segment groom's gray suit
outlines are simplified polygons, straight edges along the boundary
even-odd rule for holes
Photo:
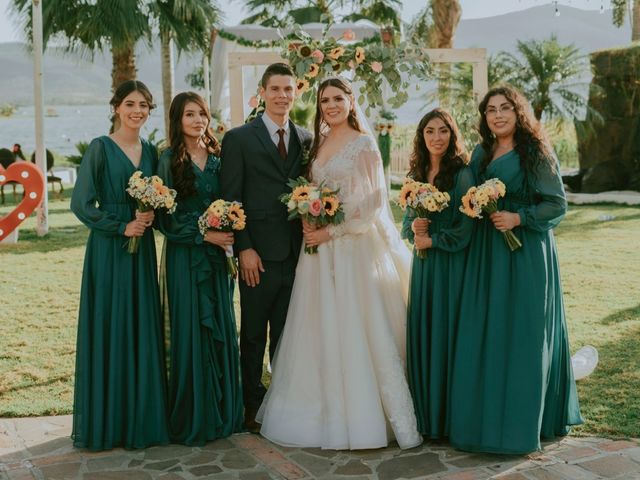
[[[286,184],[289,178],[296,178],[302,174],[303,151],[310,147],[312,135],[289,120],[289,140],[286,159],[282,158],[262,118],[258,117],[251,122],[227,132],[222,143],[221,189],[223,198],[242,202],[247,218],[247,228],[235,234],[234,250],[238,252],[252,248],[256,250],[266,271],[260,274],[260,283],[253,288],[240,279],[241,323],[240,344],[244,405],[246,410],[254,412],[259,408],[266,390],[261,381],[264,353],[267,336],[267,324],[269,324],[270,354],[272,358],[285,321],[293,284],[296,264],[302,241],[302,229],[299,221],[288,221],[286,206],[279,201],[280,195],[290,191]]]

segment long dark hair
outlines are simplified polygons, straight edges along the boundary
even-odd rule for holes
[[[449,143],[440,163],[440,169],[434,180],[434,186],[442,191],[447,191],[453,188],[455,174],[463,167],[469,163],[469,157],[465,149],[459,129],[453,117],[446,111],[440,108],[435,108],[423,116],[416,129],[410,161],[409,177],[421,182],[426,182],[429,169],[431,165],[431,158],[424,139],[424,131],[428,123],[435,118],[442,120],[450,132]]]
[[[554,158],[547,139],[541,124],[535,117],[528,101],[517,89],[510,85],[503,85],[492,88],[485,96],[478,107],[480,114],[479,132],[482,138],[481,146],[486,154],[479,170],[484,171],[492,158],[494,148],[497,141],[488,124],[485,113],[488,102],[493,96],[503,95],[514,108],[514,112],[516,116],[516,125],[514,135],[514,149],[519,156],[521,165],[527,175],[536,175],[537,168],[547,166],[554,172],[556,167]]]
[[[119,128],[119,119],[118,114],[114,112],[122,103],[127,96],[133,92],[136,91],[140,92],[148,103],[150,111],[157,107],[153,102],[153,97],[149,89],[143,82],[136,80],[126,80],[118,86],[108,104],[112,107],[113,112],[111,118],[112,125],[109,133],[112,133]]]
[[[184,139],[184,133],[182,129],[182,120],[186,104],[190,102],[196,103],[207,114],[208,124],[202,139],[209,154],[220,155],[220,145],[210,128],[211,117],[208,106],[202,97],[194,92],[182,92],[173,98],[169,112],[170,121],[169,132],[169,145],[171,152],[170,168],[174,185],[179,198],[186,198],[195,194],[196,190],[194,185],[195,177],[191,162],[191,157],[187,150]]]
[[[315,160],[320,146],[326,135],[325,131],[326,127],[326,123],[324,122],[321,107],[321,100],[324,90],[328,87],[333,86],[343,91],[350,99],[353,105],[354,100],[353,91],[350,84],[346,80],[339,77],[331,77],[322,81],[318,89],[316,104],[316,109],[314,123],[314,137],[309,156],[310,160],[307,166],[306,174],[310,179],[312,164]],[[347,122],[353,129],[364,134],[364,131],[360,125],[354,108],[352,108],[348,115]]]

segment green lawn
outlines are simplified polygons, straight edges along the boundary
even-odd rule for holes
[[[600,365],[594,374],[578,383],[585,425],[574,430],[575,434],[620,437],[640,437],[640,300],[640,255],[634,246],[640,236],[640,209],[613,205],[572,207],[557,232],[572,352],[589,343],[600,351]],[[28,219],[21,230],[18,245],[0,245],[0,417],[62,414],[71,412],[72,402],[76,318],[86,230],[68,210],[68,191],[64,199],[50,201],[50,234],[45,238],[38,238],[33,231],[34,217]],[[602,214],[615,216],[612,221],[599,221]],[[8,211],[8,206],[0,206],[0,216]]]

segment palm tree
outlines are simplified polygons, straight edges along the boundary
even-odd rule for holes
[[[359,19],[367,19],[381,25],[393,25],[395,29],[400,29],[400,18],[398,12],[401,5],[401,0],[305,0],[302,4],[297,0],[245,0],[245,4],[251,15],[242,21],[243,24],[258,24],[271,27],[282,27],[289,26],[295,23],[300,24],[315,22],[330,23],[336,21],[335,11],[346,6],[358,12],[339,18],[343,21],[355,21]]]
[[[410,42],[422,47],[435,48],[452,48],[456,29],[461,17],[462,10],[458,0],[430,0],[424,9],[419,12],[410,25]],[[439,79],[439,93],[440,103],[444,106],[448,106],[452,98],[449,81],[451,74],[451,64],[439,64],[437,68]]]
[[[216,5],[208,0],[157,0],[150,4],[150,10],[157,23],[160,35],[161,49],[161,63],[165,129],[165,136],[168,137],[169,129],[169,106],[173,98],[175,81],[173,51],[174,44],[179,51],[190,51],[201,50],[206,56],[210,51],[211,30],[218,19],[219,12]]]
[[[539,120],[544,116],[548,119],[560,117],[576,118],[582,115],[587,107],[586,93],[589,85],[582,81],[588,74],[589,68],[587,60],[574,45],[561,45],[553,34],[550,39],[541,41],[536,40],[522,41],[517,41],[517,49],[518,55],[502,52],[497,59],[512,74],[508,80],[522,91],[531,103],[535,117]]]
[[[621,27],[627,14],[629,15],[632,31],[632,42],[640,40],[640,0],[612,0],[613,14],[613,22],[617,27]]]
[[[123,81],[136,78],[135,55],[135,45],[141,38],[149,38],[151,31],[144,2],[125,0],[97,0],[90,2],[79,0],[51,0],[43,3],[43,34],[45,46],[52,37],[65,39],[67,50],[80,50],[87,51],[92,55],[97,51],[110,50],[112,57],[112,90]],[[31,0],[14,0],[13,9],[21,18],[30,40],[32,37]]]

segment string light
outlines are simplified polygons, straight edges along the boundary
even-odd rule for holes
[[[555,15],[556,17],[560,16],[560,10],[558,8],[558,1],[556,0],[554,1],[555,7]]]

